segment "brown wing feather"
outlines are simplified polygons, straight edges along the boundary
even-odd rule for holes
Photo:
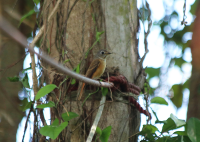
[[[93,60],[88,69],[86,73],[86,76],[90,78],[91,78],[94,73],[98,67],[99,67],[100,63],[99,59],[94,59],[96,60]]]

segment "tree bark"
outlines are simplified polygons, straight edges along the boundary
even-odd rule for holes
[[[197,8],[196,13],[196,17],[194,22],[193,31],[192,39],[191,44],[192,59],[192,63],[193,67],[192,68],[192,72],[190,80],[190,94],[188,107],[187,118],[188,119],[192,117],[196,117],[196,118],[200,119],[200,106],[199,102],[200,96],[199,85],[200,87],[200,62],[199,58],[200,52],[200,43],[199,39],[200,33],[200,26],[199,28],[200,20],[200,4],[199,2]]]
[[[107,58],[107,68],[102,78],[107,78],[107,71],[110,75],[115,74],[121,74],[125,76],[129,82],[133,83],[137,82],[141,89],[143,88],[145,76],[142,75],[142,68],[138,60],[137,40],[136,37],[138,23],[137,14],[137,7],[136,0],[132,0],[124,2],[117,0],[107,1],[103,0],[95,1],[85,1],[67,0],[63,1],[56,16],[52,21],[48,23],[47,20],[48,15],[55,5],[56,1],[45,1],[43,5],[42,20],[45,27],[45,31],[42,43],[41,48],[57,61],[63,63],[71,69],[75,69],[80,62],[81,64],[80,73],[84,75],[95,54],[100,49],[105,49],[114,53]],[[53,121],[56,117],[60,119],[63,112],[69,111],[77,113],[80,117],[70,121],[66,129],[58,138],[66,142],[70,141],[73,142],[84,141],[87,137],[91,126],[94,120],[99,104],[99,99],[101,95],[101,91],[92,95],[85,103],[82,108],[82,102],[77,102],[75,99],[78,91],[68,93],[70,89],[77,86],[77,81],[75,85],[70,85],[72,79],[69,79],[63,83],[61,88],[55,92],[57,98],[50,97],[50,99],[56,101],[60,100],[56,110],[51,108],[51,116]],[[123,102],[129,102],[121,94],[120,92],[111,94],[115,101],[112,101],[110,92],[108,95],[107,100],[98,126],[102,129],[112,125],[112,130],[109,139],[110,142],[124,141],[137,142],[137,135],[131,136],[138,132],[140,124],[140,114],[134,107]],[[46,64],[42,63],[46,80],[46,82],[58,85],[63,81],[66,76],[57,72]],[[88,90],[93,93],[96,89],[93,87],[86,87],[85,98],[88,94]],[[87,58],[85,58],[85,54],[88,49],[91,49]],[[123,101],[117,103],[116,99]],[[98,36],[101,32],[102,36]],[[63,110],[63,103],[65,108]]]

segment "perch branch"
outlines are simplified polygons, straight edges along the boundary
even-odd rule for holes
[[[82,75],[76,73],[72,71],[66,67],[65,67],[61,64],[56,62],[46,54],[44,53],[38,53],[34,51],[34,49],[29,47],[26,38],[15,28],[9,24],[2,16],[0,19],[0,28],[4,31],[11,37],[19,43],[25,48],[28,48],[31,52],[35,53],[38,57],[42,58],[45,62],[57,69],[66,74],[80,81],[96,86],[100,86],[108,88],[113,86],[113,83],[110,83],[104,82],[98,83],[100,82],[86,77]]]
[[[88,137],[86,142],[92,142],[93,137],[96,131],[97,126],[99,121],[102,114],[106,99],[106,96],[103,96],[103,94],[100,102],[100,106],[96,115],[94,122],[92,126]],[[101,105],[102,104],[104,105]]]

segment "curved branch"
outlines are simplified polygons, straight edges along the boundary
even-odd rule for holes
[[[46,54],[44,53],[40,54],[34,51],[34,49],[29,47],[28,44],[27,39],[15,28],[2,17],[0,19],[0,28],[4,31],[11,37],[19,43],[25,48],[28,48],[30,52],[31,52],[35,53],[38,57],[42,58],[45,62],[57,69],[66,74],[80,81],[96,86],[101,86],[106,87],[108,88],[113,86],[113,83],[101,82],[88,78],[82,75],[76,73],[72,71],[66,67],[65,67],[61,64],[56,62]]]

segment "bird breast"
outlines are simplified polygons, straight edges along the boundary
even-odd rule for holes
[[[104,72],[106,67],[106,60],[99,59],[100,63],[98,68],[95,72],[92,77],[93,79],[97,79],[101,77],[101,76]]]

